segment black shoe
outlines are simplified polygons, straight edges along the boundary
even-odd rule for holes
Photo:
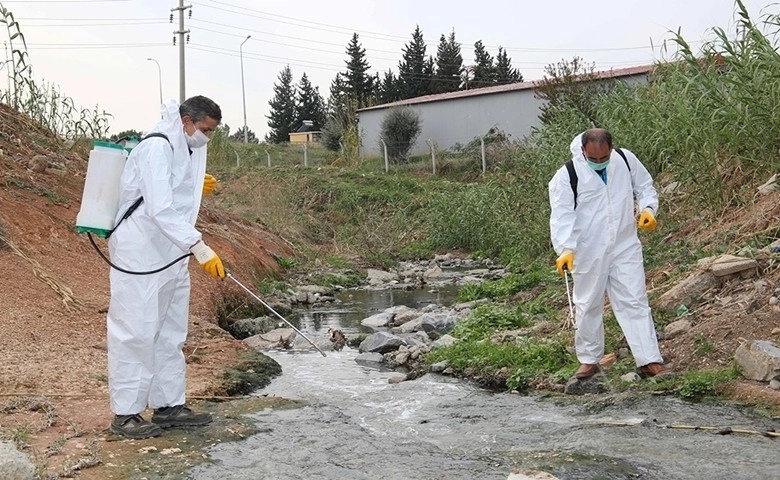
[[[162,428],[182,426],[198,426],[207,424],[213,421],[211,414],[204,412],[195,412],[184,405],[177,405],[179,406],[166,407],[155,409],[151,421],[155,424]]]
[[[134,415],[116,415],[110,426],[110,430],[114,433],[133,439],[142,439],[160,436],[162,433],[161,427],[143,419],[139,413]]]

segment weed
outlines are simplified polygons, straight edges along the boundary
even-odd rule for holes
[[[475,341],[487,339],[493,333],[498,331],[516,329],[527,327],[531,325],[530,315],[521,313],[516,309],[501,306],[487,305],[483,305],[476,308],[467,319],[460,321],[451,332],[451,335],[464,341]]]
[[[347,273],[345,274],[328,274],[320,278],[316,279],[316,284],[327,287],[333,287],[338,286],[348,288],[358,286],[363,281],[364,276],[354,273]]]
[[[6,178],[6,185],[28,190],[45,197],[55,204],[62,205],[68,205],[69,200],[50,190],[37,187],[23,180],[13,177]]]
[[[715,351],[716,347],[713,343],[709,342],[705,337],[700,334],[694,337],[693,342],[693,348],[694,346],[693,354],[696,356],[704,356]]]
[[[732,367],[708,371],[696,371],[688,372],[683,375],[676,378],[674,382],[676,386],[676,392],[680,397],[691,400],[700,400],[707,396],[711,396],[717,394],[717,387],[738,377],[739,373],[737,367]]]
[[[463,372],[467,369],[476,376],[493,374],[506,367],[513,372],[506,381],[506,388],[525,390],[530,380],[540,378],[565,378],[570,375],[576,365],[574,357],[568,350],[566,342],[561,339],[528,339],[519,344],[504,344],[500,345],[485,341],[463,341],[451,346],[435,349],[426,356],[426,362],[433,363],[446,360],[451,368],[458,372]]]
[[[481,298],[502,299],[506,299],[516,294],[521,291],[530,290],[544,283],[551,283],[557,279],[552,268],[541,266],[537,264],[524,273],[518,274],[511,274],[498,280],[490,281],[475,285],[467,285],[459,291],[459,299],[462,301],[471,301]]]
[[[342,257],[338,256],[326,256],[324,260],[326,263],[337,268],[345,269],[349,270],[354,268],[354,265]]]
[[[276,260],[282,269],[287,270],[294,269],[297,265],[297,261],[293,258],[287,258],[279,256],[275,256]]]

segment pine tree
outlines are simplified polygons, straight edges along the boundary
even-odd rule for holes
[[[320,94],[318,87],[314,87],[305,72],[301,78],[299,83],[296,88],[296,111],[294,127],[298,128],[304,120],[311,120],[314,124],[315,130],[320,130],[324,126],[325,120],[325,105],[324,100]]]
[[[511,60],[508,56],[506,51],[503,47],[499,47],[498,55],[496,57],[496,84],[508,84],[522,82],[523,78],[519,70],[512,67]]]
[[[244,142],[244,128],[242,125],[236,132],[228,137],[232,140],[238,142]],[[247,139],[248,143],[256,144],[260,142],[253,131],[247,127]]]
[[[426,57],[426,47],[420,27],[418,25],[412,35],[412,39],[403,49],[403,55],[402,60],[399,64],[399,77],[401,84],[401,94],[403,99],[412,98],[429,94],[431,90],[432,72],[428,71]]]
[[[327,106],[328,110],[328,115],[331,115],[345,106],[349,104],[348,97],[347,87],[345,79],[342,73],[337,73],[330,86],[329,95]]]
[[[455,91],[459,89],[460,78],[463,68],[463,60],[461,52],[460,44],[455,41],[455,33],[453,30],[447,38],[442,34],[439,42],[435,64],[435,72],[431,89],[433,93],[442,93]]]
[[[293,129],[296,111],[295,100],[295,90],[292,82],[293,76],[288,64],[278,76],[278,82],[274,84],[274,97],[268,102],[271,108],[270,113],[267,117],[270,130],[265,137],[267,141],[273,143],[281,143],[289,141],[289,134]]]
[[[377,75],[377,87],[375,91],[375,100],[376,104],[382,104],[394,102],[401,99],[401,85],[399,80],[391,69],[387,70],[381,80]]]
[[[373,93],[373,77],[366,72],[371,68],[365,57],[366,53],[365,49],[360,44],[357,33],[354,33],[346,51],[350,58],[346,61],[347,67],[347,73],[344,75],[347,89],[347,94],[356,101],[359,108],[368,106]]]
[[[474,44],[475,54],[475,64],[473,68],[473,75],[469,88],[479,88],[494,85],[496,81],[496,71],[493,58],[486,50],[481,40],[479,40]]]

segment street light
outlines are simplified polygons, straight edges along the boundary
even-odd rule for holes
[[[244,143],[248,143],[248,134],[246,112],[246,106],[245,91],[244,82],[243,59],[243,55],[242,48],[244,44],[252,37],[249,34],[245,39],[240,45],[240,56],[241,72],[242,94],[243,109],[244,125]]]
[[[163,102],[162,85],[161,72],[161,68],[159,62],[153,58],[147,58],[148,61],[152,61],[156,64],[158,69],[159,87],[159,94],[160,104],[164,103]]]

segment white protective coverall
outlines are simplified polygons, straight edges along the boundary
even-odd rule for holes
[[[597,364],[604,354],[604,338],[603,315],[605,290],[609,298],[614,314],[627,340],[637,366],[643,366],[650,363],[663,363],[647,298],[641,244],[637,235],[637,216],[635,212],[635,195],[641,213],[646,207],[657,213],[658,200],[652,177],[636,156],[628,150],[620,149],[625,153],[630,170],[617,152],[613,151],[607,168],[607,184],[589,167],[583,154],[580,133],[571,144],[572,159],[578,176],[577,208],[574,208],[574,197],[567,168],[561,166],[549,183],[549,195],[551,208],[550,227],[553,246],[559,256],[567,249],[575,252],[572,273],[574,281],[573,301],[575,305],[575,348],[579,362],[583,364]]]
[[[107,319],[109,390],[112,411],[118,415],[138,414],[147,409],[185,404],[185,360],[182,350],[187,334],[190,292],[189,257],[158,273],[149,275],[132,275],[110,268],[110,303]],[[200,206],[206,165],[206,147],[192,150],[188,149],[177,102],[172,100],[161,107],[163,119],[150,131],[164,133],[169,138],[148,138],[137,145],[128,157],[120,182],[120,205],[117,222],[134,201],[143,196],[143,203],[117,227],[108,242],[110,257],[114,264],[129,271],[150,271],[163,266],[188,252],[190,247],[201,239],[201,235],[194,227]]]

